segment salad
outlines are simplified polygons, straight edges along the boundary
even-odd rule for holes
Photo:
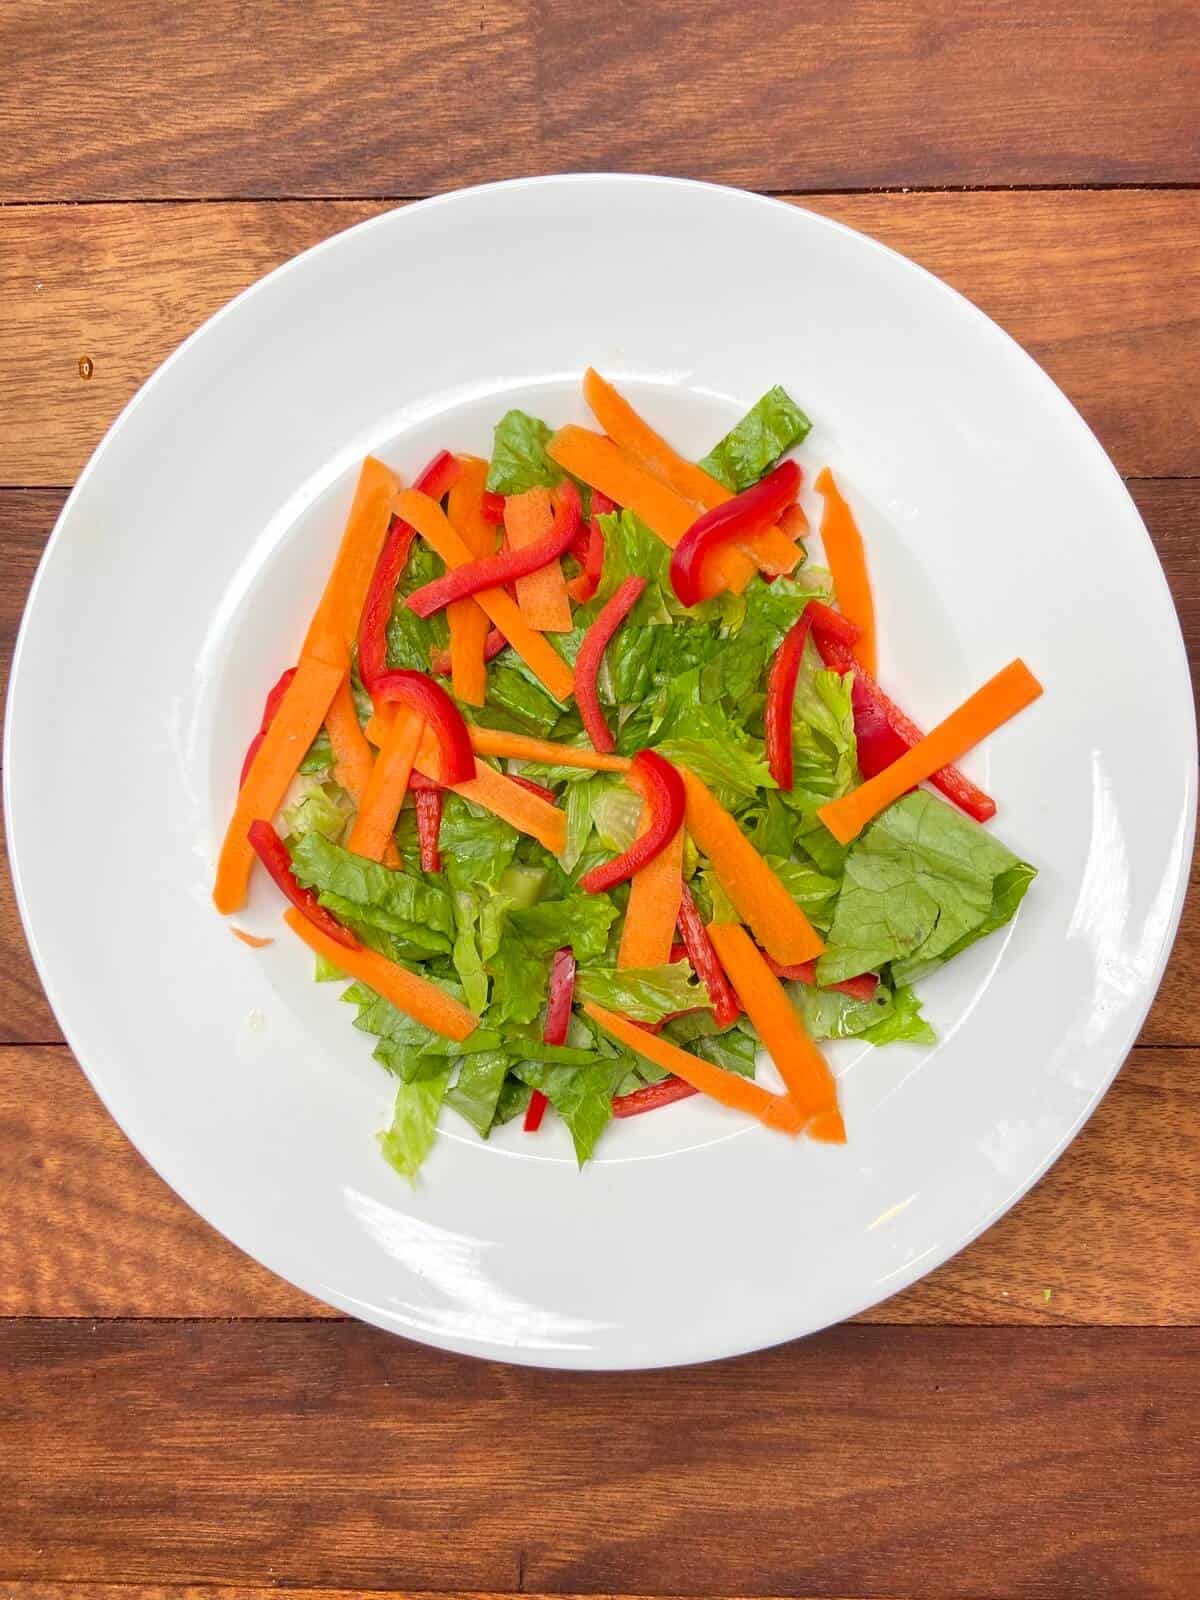
[[[952,764],[1042,692],[1021,660],[1011,662],[926,735],[879,687],[869,557],[852,511],[827,466],[817,475],[823,565],[808,563],[800,467],[790,455],[812,425],[783,388],[772,388],[698,464],[683,458],[595,371],[582,386],[600,428],[559,427],[514,409],[497,422],[490,461],[441,451],[408,488],[378,459],[364,461],[342,542],[298,656],[267,696],[219,858],[213,900],[224,915],[244,906],[252,871],[264,868],[290,902],[284,921],[315,954],[317,981],[348,981],[341,995],[397,1085],[393,1123],[380,1137],[385,1157],[411,1181],[429,1153],[445,1110],[482,1136],[518,1117],[534,1137],[549,1114],[565,1123],[582,1166],[611,1121],[647,1113],[699,1092],[783,1135],[840,1143],[848,1137],[821,1041],[858,1036],[876,1046],[934,1039],[915,990],[920,980],[1011,919],[1036,873],[986,829],[997,806]],[[779,1091],[755,1080],[763,1050],[778,1069]]]

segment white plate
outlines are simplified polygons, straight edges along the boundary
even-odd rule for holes
[[[65,508],[35,583],[14,663],[3,775],[18,896],[38,968],[67,1037],[114,1116],[163,1177],[233,1242],[313,1295],[386,1328],[454,1350],[550,1366],[647,1367],[727,1355],[813,1331],[898,1291],[946,1259],[1012,1204],[1064,1147],[1097,1103],[1135,1037],[1159,980],[1180,911],[1194,824],[1194,721],[1182,642],[1161,569],[1122,482],[1079,416],[1039,368],[979,311],[919,268],[835,222],[735,191],[645,177],[566,177],[504,184],[439,198],[358,226],[287,264],[211,319],[146,385],[98,449]],[[514,1124],[485,1146],[451,1117],[415,1193],[385,1166],[372,1137],[387,1119],[392,1089],[332,988],[311,983],[311,957],[279,925],[276,895],[260,883],[241,926],[284,934],[262,954],[241,946],[209,905],[212,858],[234,796],[236,768],[266,687],[294,654],[339,532],[359,457],[371,449],[409,475],[440,445],[487,452],[492,421],[509,405],[582,420],[577,378],[588,362],[615,376],[676,443],[699,455],[766,386],[783,382],[816,421],[801,461],[834,464],[862,517],[879,601],[883,680],[916,717],[931,723],[1016,653],[1045,681],[1046,696],[966,765],[1001,801],[995,832],[1042,870],[1016,922],[922,986],[940,1045],[832,1050],[850,1138],[845,1150],[782,1140],[698,1100],[608,1130],[597,1163],[577,1173],[561,1126],[529,1139]]]

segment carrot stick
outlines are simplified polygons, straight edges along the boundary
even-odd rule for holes
[[[584,1001],[582,1009],[609,1034],[635,1053],[663,1068],[728,1107],[748,1113],[768,1127],[794,1136],[802,1130],[801,1117],[789,1099],[768,1092],[755,1083],[713,1065],[629,1021],[589,1001]],[[331,949],[339,948],[330,940]]]
[[[742,918],[752,928],[760,944],[779,962],[789,965],[811,959],[825,950],[823,941],[770,866],[746,838],[735,821],[700,780],[685,767],[679,767],[687,792],[686,827],[700,849],[708,856],[722,886]]]
[[[584,396],[605,433],[632,461],[653,475],[682,498],[706,510],[733,498],[731,491],[697,465],[678,454],[607,381],[589,367],[583,378]],[[759,565],[771,573],[791,572],[802,558],[793,536],[773,527],[747,541],[744,549],[729,549],[712,559],[715,586],[741,593]]]
[[[836,1142],[845,1142],[845,1132],[838,1108],[836,1084],[825,1061],[803,1027],[798,1014],[778,980],[742,926],[714,923],[708,927],[709,936],[742,1004],[787,1085],[789,1096],[814,1136]]]
[[[516,593],[521,612],[529,626],[540,631],[570,632],[572,625],[571,606],[560,561],[556,560],[516,580]],[[554,514],[548,489],[536,487],[521,494],[508,496],[505,502],[504,524],[511,548],[519,550],[544,538],[553,524]]]
[[[246,833],[253,820],[273,818],[283,802],[289,785],[326,716],[330,704],[344,676],[346,667],[303,656],[266,735],[256,753],[241,788],[221,849],[213,892],[214,905],[225,915],[243,906],[255,857]]]
[[[522,760],[544,765],[573,767],[597,771],[624,772],[629,770],[630,759],[617,755],[603,755],[592,750],[470,724],[469,733],[473,749],[479,754]]]
[[[260,949],[269,946],[274,942],[273,938],[258,936],[232,925],[229,929],[233,935],[244,944],[253,949]]]
[[[458,1001],[437,986],[378,954],[365,948],[351,949],[335,941],[296,910],[284,912],[284,920],[307,945],[341,971],[371,987],[399,1010],[440,1035],[461,1042],[473,1032],[478,1022],[477,1017]]]
[[[467,782],[450,786],[453,792],[487,809],[521,831],[535,838],[553,855],[560,855],[566,846],[566,815],[562,809],[549,803],[485,762],[477,761],[475,777]],[[429,776],[437,777],[439,773],[428,769],[436,763],[418,759],[418,767]]]
[[[380,862],[393,833],[407,791],[414,762],[425,728],[424,718],[406,707],[398,707],[384,742],[378,753],[347,844],[350,851]]]
[[[569,699],[573,691],[573,671],[543,636],[528,626],[515,602],[501,589],[488,589],[478,593],[474,598],[552,695],[561,701]],[[436,502],[415,490],[402,490],[393,501],[394,513],[415,528],[450,568],[460,567],[474,559],[468,546],[448,521]]]
[[[631,460],[610,439],[574,425],[566,425],[554,434],[547,446],[547,452],[557,464],[608,496],[619,505],[631,509],[666,543],[674,548],[698,516],[695,507]]]
[[[833,579],[834,589],[842,612],[860,628],[860,634],[853,647],[854,656],[872,677],[877,675],[877,658],[874,609],[862,537],[849,506],[841,494],[830,471],[826,466],[817,477],[815,487],[825,498],[820,531],[827,564]]]
[[[681,826],[670,844],[633,875],[617,959],[617,967],[651,967],[668,964],[682,895],[682,871],[685,831]],[[650,808],[644,805],[638,833],[643,834],[649,824]]]
[[[369,455],[363,462],[346,526],[335,562],[307,634],[301,653],[334,665],[348,666],[350,646],[356,635],[363,605],[389,526],[391,501],[400,486],[396,475],[380,462]]]
[[[361,809],[375,762],[375,756],[359,723],[349,679],[344,677],[326,716],[326,728],[336,760],[334,775],[337,782],[351,794],[357,808]],[[400,857],[393,840],[389,837],[381,860],[390,867],[400,866]]]
[[[1042,687],[1020,658],[1011,662],[903,755],[864,784],[818,810],[818,816],[841,843],[849,843],[872,819],[916,785],[958,759],[1042,694]]]
[[[467,704],[483,707],[486,699],[487,680],[485,647],[490,625],[486,614],[473,597],[451,603],[447,610],[450,638],[450,659],[452,686],[455,697]],[[482,500],[488,464],[479,458],[459,455],[459,477],[450,489],[447,512],[448,519],[474,558],[482,558],[495,552],[496,526],[482,516]]]

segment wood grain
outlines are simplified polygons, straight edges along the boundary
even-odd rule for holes
[[[1200,475],[1200,397],[1193,379],[1200,362],[1200,313],[1192,264],[1200,225],[1200,191],[816,196],[803,202],[878,237],[931,268],[989,312],[1033,353],[1080,408],[1123,473],[1136,476]],[[73,481],[103,432],[136,389],[189,332],[239,290],[307,246],[384,209],[382,202],[308,202],[263,204],[11,207],[0,214],[0,484],[63,485]],[[84,355],[94,364],[90,380],[79,377]]]
[[[413,7],[314,0],[300,25],[287,0],[212,0],[203,7],[139,0],[115,9],[73,0],[10,0],[0,11],[0,59],[7,63],[0,112],[6,156],[0,171],[0,200],[419,194],[513,174],[591,168],[667,171],[768,189],[1188,181],[1197,179],[1196,16],[1182,0],[1071,0],[1048,11],[1037,1],[854,0],[844,6],[654,0],[597,11],[580,0],[431,0]]]
[[[8,1376],[0,1420],[0,1578],[242,1584],[261,1580],[306,1586],[595,1593],[885,1595],[1062,1600],[1064,1596],[1195,1597],[1200,1330],[843,1329],[734,1363],[648,1374],[583,1375],[508,1368],[444,1356],[354,1324],[6,1322],[0,1325],[0,1367]],[[77,1396],[63,1427],[65,1395]]]
[[[1136,1050],[1092,1120],[1050,1174],[996,1227],[929,1278],[860,1318],[865,1323],[1200,1325],[1200,1278],[1195,1269],[1195,1240],[1200,1234],[1200,1051]],[[154,1175],[107,1114],[64,1047],[23,1047],[0,1051],[0,1317],[308,1317],[334,1314],[278,1280],[211,1230]],[[376,1158],[364,1129],[364,1161]]]
[[[9,1582],[4,1585],[3,1600],[414,1600],[411,1590],[322,1588],[263,1585],[190,1584],[182,1585],[99,1583],[70,1580],[61,1583],[30,1581]],[[511,1600],[512,1591],[453,1591],[441,1591],[450,1600]],[[554,1600],[634,1600],[623,1596],[559,1596]],[[548,1600],[548,1596],[521,1591],[526,1600]],[[821,1596],[789,1596],[787,1600],[821,1600]],[[866,1600],[866,1597],[841,1596],[838,1600]],[[906,1600],[905,1596],[889,1596],[887,1600]],[[656,1597],[639,1596],[637,1600],[656,1600]]]

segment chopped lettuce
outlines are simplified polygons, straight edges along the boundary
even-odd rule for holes
[[[420,1168],[433,1146],[438,1116],[450,1076],[449,1071],[444,1069],[429,1076],[400,1084],[397,1091],[391,1127],[377,1135],[384,1155],[397,1172],[414,1184]]]
[[[416,589],[442,576],[445,570],[443,562],[423,539],[414,539],[408,560],[399,583],[387,632],[389,667],[428,671],[433,650],[446,648],[448,641],[448,623],[444,610],[427,619],[419,618],[405,603],[405,597]]]
[[[902,985],[894,991],[892,1011],[863,1031],[863,1037],[878,1046],[899,1041],[921,1044],[931,1044],[937,1041],[935,1031],[922,1015],[920,1002],[911,986]]]
[[[486,484],[488,491],[504,495],[516,495],[538,486],[553,487],[563,480],[565,475],[546,453],[545,447],[554,432],[545,422],[518,409],[511,409],[504,415],[494,429],[493,446]]]
[[[543,900],[530,907],[510,911],[508,921],[509,930],[532,950],[540,954],[548,954],[570,945],[578,962],[598,959],[604,954],[608,944],[609,931],[618,914],[617,907],[607,895],[575,892],[560,900]]]
[[[545,739],[553,734],[563,714],[563,708],[519,663],[500,659],[491,665],[488,672],[487,705],[482,708],[471,709],[472,719],[483,725]]]
[[[445,1102],[471,1125],[482,1138],[487,1138],[494,1120],[499,1099],[508,1072],[509,1058],[505,1050],[476,1053],[464,1058],[456,1083],[446,1092]]]
[[[313,830],[291,843],[293,869],[301,885],[316,890],[320,903],[357,929],[373,929],[393,937],[405,953],[426,956],[450,953],[455,933],[454,911],[450,893],[441,879],[389,868],[346,850]]]
[[[341,786],[331,781],[325,782],[310,778],[300,778],[299,791],[292,803],[285,808],[282,815],[286,833],[295,840],[309,832],[318,832],[330,840],[337,841],[354,809],[352,799]]]
[[[707,1003],[707,993],[695,979],[688,961],[680,961],[652,968],[586,968],[577,974],[575,995],[636,1021],[656,1022],[674,1012],[687,1010]]]
[[[739,492],[753,485],[786,453],[804,440],[811,429],[812,423],[781,386],[775,386],[760,398],[749,411],[700,463],[702,468],[732,491]]]
[[[524,1083],[544,1093],[569,1130],[580,1167],[592,1156],[596,1142],[612,1115],[612,1098],[626,1072],[624,1060],[603,1059],[588,1067],[566,1067],[526,1061],[518,1065],[514,1071]]]

